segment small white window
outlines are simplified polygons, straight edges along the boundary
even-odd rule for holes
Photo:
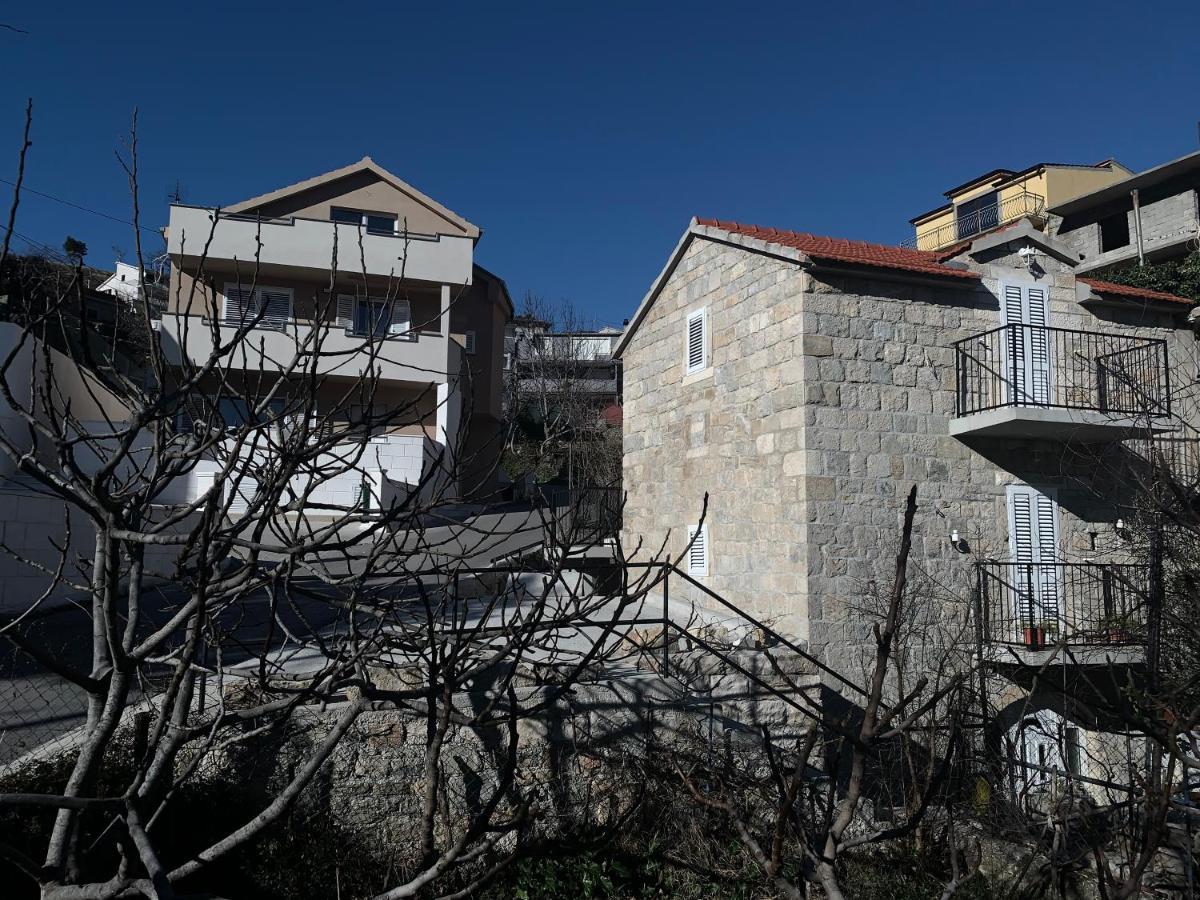
[[[467,354],[475,354],[476,350],[476,331],[466,331],[464,337],[464,349]]]
[[[707,523],[698,528],[688,528],[689,547],[687,557],[687,573],[694,577],[700,577],[707,576],[709,572],[709,549]]]
[[[256,327],[282,331],[292,319],[292,289],[260,286],[253,289],[232,282],[225,285],[222,318],[223,324],[242,327],[257,322]]]
[[[331,207],[331,220],[335,222],[360,226],[369,234],[384,235],[394,235],[398,233],[397,218],[394,214],[336,207]]]
[[[690,314],[687,319],[686,340],[686,373],[691,374],[701,371],[708,367],[709,348],[707,314],[706,309],[702,308]]]

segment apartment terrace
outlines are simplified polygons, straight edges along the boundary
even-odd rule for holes
[[[1144,646],[1148,639],[1149,567],[1144,565],[1088,562],[1072,563],[1055,562],[1037,563],[990,560],[978,564],[982,635],[985,644],[1022,646],[1033,651],[1056,646]]]
[[[258,267],[276,276],[309,278],[316,272],[328,272],[336,256],[337,272],[381,276],[439,284],[470,284],[474,242],[468,237],[409,233],[389,233],[348,223],[298,217],[274,218],[226,213],[214,208],[172,204],[168,234],[168,250],[173,260],[184,268],[195,269],[202,260],[237,260],[244,266],[254,266],[256,245]]]
[[[933,251],[948,247],[960,241],[969,239],[1023,218],[1031,218],[1039,228],[1044,222],[1046,204],[1045,197],[1028,191],[1022,191],[990,204],[957,211],[954,220],[919,231],[916,235],[901,242],[900,246],[909,249]]]
[[[962,436],[1017,437],[1087,440],[1112,440],[1171,428],[1169,365],[1165,340],[1025,324],[1009,324],[955,342],[956,409],[949,433]]]

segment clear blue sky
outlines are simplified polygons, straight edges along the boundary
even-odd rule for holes
[[[529,290],[552,301],[568,300],[599,322],[618,323],[634,309],[693,214],[886,242],[904,238],[907,218],[938,204],[942,190],[985,170],[1044,161],[1091,162],[1113,155],[1137,170],[1196,149],[1200,99],[1200,3],[994,3],[495,3],[159,3],[10,3],[0,19],[29,33],[0,29],[0,177],[13,178],[24,98],[35,98],[35,126],[28,185],[123,218],[130,204],[114,154],[135,105],[140,111],[145,222],[164,224],[168,189],[179,179],[189,203],[229,203],[356,160],[366,154],[485,229],[476,258],[507,279],[517,299]],[[23,202],[18,231],[57,247],[68,232],[88,242],[92,264],[111,265],[114,245],[133,251],[129,228],[30,195]]]

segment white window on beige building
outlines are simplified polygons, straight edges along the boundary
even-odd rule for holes
[[[224,299],[221,319],[224,324],[240,327],[251,324],[259,328],[283,330],[292,319],[292,290],[288,288],[258,286],[253,288],[228,282],[224,289]]]
[[[702,308],[693,312],[687,317],[685,362],[685,374],[694,374],[707,368],[709,364],[710,348],[708,317],[706,308]]]
[[[356,335],[366,337],[394,337],[416,340],[416,335],[412,333],[410,307],[407,300],[396,298],[389,299],[383,298],[356,297],[352,295],[339,295],[337,301],[337,325]]]
[[[689,545],[687,557],[687,574],[693,577],[703,577],[709,575],[709,550],[708,527],[705,523],[698,529],[692,527],[688,529],[688,535]]]

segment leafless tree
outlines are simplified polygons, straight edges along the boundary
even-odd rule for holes
[[[80,302],[78,270],[19,319],[20,338],[0,363],[0,394],[21,426],[0,431],[0,448],[23,478],[67,509],[57,563],[48,566],[3,548],[46,576],[46,590],[0,622],[0,634],[43,671],[62,679],[86,696],[86,714],[62,752],[66,775],[51,791],[0,793],[0,808],[55,816],[47,838],[32,848],[18,832],[0,836],[0,856],[35,883],[45,898],[169,897],[283,822],[367,710],[391,709],[413,721],[423,770],[413,820],[415,851],[389,871],[379,897],[400,898],[445,888],[464,895],[522,852],[543,812],[535,789],[517,776],[523,721],[544,713],[612,651],[613,624],[645,595],[650,583],[627,578],[618,596],[594,590],[563,553],[530,551],[546,530],[538,515],[487,527],[454,514],[455,482],[467,461],[463,434],[448,435],[416,485],[376,484],[348,503],[320,497],[320,485],[369,468],[373,434],[426,421],[429,397],[395,405],[379,404],[381,341],[365,337],[351,354],[359,376],[340,383],[327,376],[329,327],[284,326],[297,348],[291,359],[271,360],[263,345],[264,304],[233,324],[197,318],[211,348],[199,357],[169,358],[159,341],[150,298],[141,297],[139,323],[148,350],[143,372],[127,374],[109,364],[104,343],[84,340],[56,351],[44,337],[54,329],[90,327],[71,312]],[[205,779],[235,776],[237,753],[298,729],[311,737],[301,757],[277,772],[268,795],[247,819],[218,824],[216,836],[195,844],[167,839],[165,821],[187,819],[187,788]],[[454,793],[456,740],[465,733],[485,736],[491,762],[469,805]],[[171,309],[189,308],[201,287],[218,212],[208,233],[179,237],[201,260],[189,287],[176,281]],[[136,126],[121,160],[131,188],[136,261],[142,270]],[[47,644],[43,613],[65,594],[51,621],[55,634],[77,634],[89,651],[78,659]],[[6,265],[30,145],[28,117],[0,264]],[[360,235],[358,247],[333,247],[330,288],[350,258],[366,274]],[[517,552],[511,566],[479,572],[479,560],[519,550],[539,556],[528,572]],[[215,473],[210,485],[188,496],[176,488],[204,466]],[[257,253],[237,277],[251,291],[261,275]],[[388,303],[407,290],[402,265],[387,281]],[[550,666],[556,674],[543,690],[529,692],[530,674]],[[334,322],[333,290],[314,318]],[[66,392],[62,381],[74,371],[83,394]],[[306,727],[319,712],[324,730]],[[191,321],[179,325],[185,347]],[[129,764],[112,773],[114,755]]]
[[[828,898],[847,896],[842,874],[846,858],[856,850],[890,845],[913,836],[934,815],[946,836],[948,876],[944,896],[950,896],[975,873],[976,854],[954,829],[950,774],[961,744],[971,673],[969,657],[930,666],[916,664],[922,618],[909,609],[908,569],[916,501],[916,487],[909,493],[893,578],[873,627],[874,643],[864,683],[845,693],[843,701],[801,704],[799,736],[789,737],[762,727],[758,754],[748,744],[715,763],[700,757],[677,769],[694,801],[727,816],[744,847],[783,897],[806,897],[809,885],[818,885]],[[884,808],[894,820],[886,825],[879,814]],[[921,672],[909,681],[910,667]]]
[[[621,433],[604,418],[613,398],[618,372],[606,352],[598,355],[594,342],[578,335],[594,329],[567,302],[556,307],[531,294],[524,301],[510,358],[506,404],[510,425],[508,450],[514,471],[529,472],[546,481],[564,471],[570,485],[614,485],[620,482]]]

